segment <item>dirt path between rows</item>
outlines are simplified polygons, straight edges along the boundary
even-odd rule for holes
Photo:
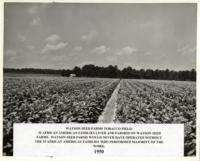
[[[110,99],[109,99],[103,112],[99,118],[98,123],[114,123],[116,108],[117,104],[116,100],[117,102],[117,96],[120,86],[120,81],[119,83],[113,92]]]

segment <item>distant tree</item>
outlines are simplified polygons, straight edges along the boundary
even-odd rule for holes
[[[141,69],[138,71],[141,79],[143,79],[145,75],[145,70],[143,69]]]
[[[67,71],[63,69],[61,72],[61,76],[65,76],[65,71]]]
[[[106,74],[108,78],[117,78],[118,74],[118,67],[116,66],[109,65],[106,69]]]
[[[95,77],[97,72],[95,66],[96,65],[90,64],[88,65],[84,65],[81,70],[82,70],[82,75],[86,77]]]
[[[190,80],[192,81],[196,81],[196,70],[194,69],[193,68],[190,72]]]
[[[81,76],[81,72],[82,72],[80,67],[77,67],[77,66],[73,68],[72,73],[76,74],[77,77],[80,77]]]
[[[147,69],[145,73],[145,77],[143,78],[148,79],[152,79],[153,77],[153,70],[149,69]]]
[[[164,72],[164,79],[167,80],[169,79],[169,69],[166,69]]]
[[[68,69],[66,70],[62,70],[62,71],[61,75],[64,76],[65,76],[69,77],[72,72],[72,71]]]
[[[132,68],[129,66],[125,68],[122,70],[122,78],[132,78]]]

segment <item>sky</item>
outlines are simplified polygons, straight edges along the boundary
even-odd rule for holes
[[[103,3],[99,4],[63,3],[5,3],[4,10],[4,67],[11,68],[28,68],[63,69],[71,69],[77,66],[81,67],[86,64],[92,64],[100,66],[116,65],[121,69],[128,66],[137,69],[160,69],[183,70],[190,70],[196,67],[196,52],[197,8],[196,4],[107,4]]]

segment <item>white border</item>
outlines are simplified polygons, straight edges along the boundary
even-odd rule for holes
[[[93,160],[97,161],[101,160],[108,160],[125,161],[125,160],[129,161],[136,160],[143,161],[147,160],[152,161],[161,161],[159,160],[168,161],[180,160],[185,161],[200,161],[200,117],[200,107],[199,109],[200,101],[200,95],[199,91],[200,87],[199,80],[200,82],[200,63],[199,65],[200,56],[198,53],[200,49],[200,30],[199,32],[200,21],[199,16],[200,18],[200,1],[196,0],[92,0],[39,0],[3,0],[1,1],[0,2],[0,12],[1,10],[0,17],[0,30],[1,34],[0,43],[0,49],[1,53],[0,58],[0,63],[1,69],[4,69],[3,68],[3,35],[4,27],[3,29],[4,19],[4,2],[8,2],[33,3],[47,3],[51,2],[62,3],[197,3],[197,49],[196,51],[197,55],[196,60],[197,82],[197,121],[196,119],[197,125],[196,123],[197,129],[197,152],[196,157],[171,158],[170,157],[160,158],[162,157],[156,158],[157,157],[148,158],[142,157],[138,158],[134,157],[126,157],[121,158],[111,157],[107,157],[101,158],[103,157],[88,158],[72,157],[74,158],[66,157],[52,157],[54,158],[41,157],[29,158],[31,157],[1,157],[0,160],[15,160],[24,161],[31,160],[29,161],[36,160],[42,160],[46,161],[48,160],[65,161],[69,160],[73,161],[78,160]],[[3,109],[3,70],[0,70],[0,102],[1,108],[0,120],[1,124],[0,124],[1,129],[0,132],[0,136],[3,136],[2,135],[2,131],[3,127],[1,127],[3,125],[3,121],[2,117]],[[2,137],[1,137],[0,142],[0,155],[2,156]]]

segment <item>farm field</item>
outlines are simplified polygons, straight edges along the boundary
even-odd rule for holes
[[[112,108],[116,108],[113,122],[118,123],[184,123],[185,127],[185,155],[190,156],[195,155],[196,151],[196,83],[192,82],[165,81],[149,80],[141,80],[125,79],[121,80],[117,79],[95,78],[74,78],[42,76],[27,76],[29,77],[17,76],[12,77],[11,75],[4,77],[3,88],[3,136],[3,149],[4,155],[12,155],[13,140],[13,123],[69,123],[73,122],[78,123],[97,123],[107,104],[112,96],[114,90],[118,87],[120,89],[115,93],[116,97],[116,106],[109,106]]]
[[[29,78],[17,77],[8,77],[4,78],[3,111],[3,119],[4,147],[3,147],[5,155],[12,155],[13,133],[13,123],[68,123],[72,122],[83,123],[96,123],[105,106],[113,91],[118,84],[119,80],[115,79],[104,79],[70,78],[72,79],[67,78],[35,77],[34,76]]]
[[[116,115],[115,122],[122,123],[159,123],[184,123],[184,155],[188,156],[195,155],[196,139],[196,84],[193,82],[164,81],[150,80],[122,80],[120,88],[118,94]]]

